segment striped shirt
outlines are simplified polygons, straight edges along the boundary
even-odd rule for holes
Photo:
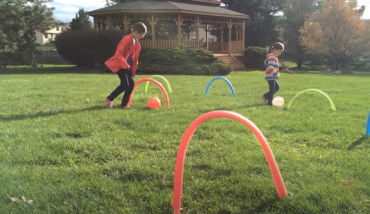
[[[265,73],[265,80],[269,81],[276,80],[278,79],[279,75],[279,67],[281,66],[277,57],[272,53],[271,53],[266,56],[266,58],[265,63],[267,67]]]

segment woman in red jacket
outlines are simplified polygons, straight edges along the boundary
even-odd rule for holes
[[[120,41],[118,45],[114,56],[106,61],[105,64],[112,72],[117,73],[121,81],[119,86],[108,96],[105,99],[105,106],[110,109],[113,105],[113,100],[123,92],[125,92],[121,103],[121,108],[131,108],[127,104],[134,87],[134,78],[137,68],[138,64],[138,60],[141,48],[138,40],[143,38],[147,32],[147,28],[144,23],[140,22],[134,24],[131,30],[131,33],[127,35]]]

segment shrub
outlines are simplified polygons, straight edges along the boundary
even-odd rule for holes
[[[83,66],[93,66],[96,64],[102,65],[109,58],[114,55],[117,45],[122,38],[127,33],[120,31],[113,30],[99,31],[90,30],[86,31],[67,31],[60,34],[56,37],[55,44],[59,55],[65,60],[70,62],[75,65],[82,67]]]
[[[354,58],[354,59],[351,65],[357,70],[361,70],[368,71],[370,67],[370,52],[368,52],[359,57]]]
[[[156,49],[142,48],[140,55],[139,63],[138,74],[179,74],[202,75],[226,75],[230,73],[232,69],[222,61],[216,57],[211,52],[204,50],[199,50],[188,47],[177,47],[179,48],[161,49]],[[63,59],[77,66],[85,66],[104,65],[105,61],[114,55],[117,45],[125,34],[124,32],[114,30],[110,31],[68,31],[57,36],[55,44],[59,54]]]
[[[184,47],[176,47],[178,48],[162,49],[156,49],[142,48],[139,61],[138,74],[177,74],[200,75],[226,75],[230,73],[232,69],[222,61],[213,55],[212,52],[204,50]]]
[[[249,47],[244,51],[244,55],[247,68],[256,69],[265,69],[264,61],[266,57],[267,53],[267,49],[262,47],[258,47],[252,46],[250,47]]]

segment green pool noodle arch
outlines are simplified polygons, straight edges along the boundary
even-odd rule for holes
[[[164,76],[156,75],[152,75],[154,76],[148,77],[151,78],[158,77],[163,79],[165,82],[167,86],[169,92],[172,93],[172,90],[170,85],[166,78],[162,77]],[[149,80],[146,84],[145,91],[145,93],[147,93],[149,82]]]
[[[308,90],[304,90],[296,94],[289,102],[286,108],[289,109],[289,108],[294,100],[300,95],[305,92],[312,91],[318,92],[322,94],[328,99],[330,104],[333,111],[336,111],[335,105],[334,104],[328,95],[321,91],[316,89],[306,89]]]

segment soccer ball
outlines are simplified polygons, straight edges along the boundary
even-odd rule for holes
[[[278,96],[274,98],[272,102],[273,106],[279,107],[283,107],[284,105],[284,99],[282,97]]]
[[[160,108],[161,104],[159,99],[157,97],[153,97],[149,99],[148,103],[148,107],[151,109],[155,109]]]

